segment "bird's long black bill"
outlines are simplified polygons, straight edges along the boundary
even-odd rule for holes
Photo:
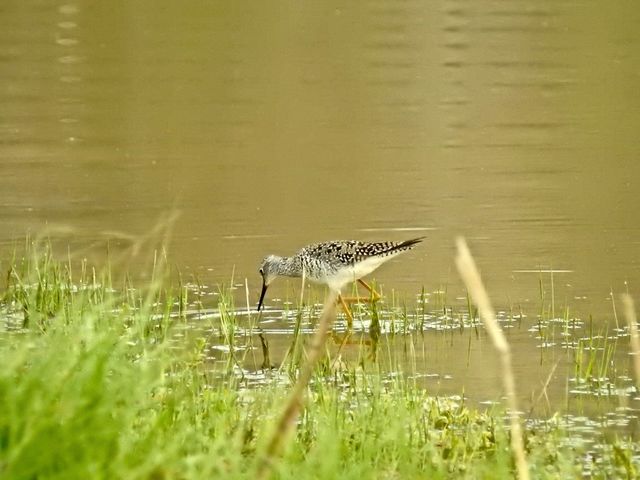
[[[263,302],[268,286],[263,282],[262,290],[261,293],[258,306],[258,310],[259,312],[263,304]]]

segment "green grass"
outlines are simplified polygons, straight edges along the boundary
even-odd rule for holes
[[[114,289],[110,273],[102,274],[82,263],[76,271],[70,261],[56,262],[47,250],[1,263],[8,266],[0,313],[4,325],[0,337],[0,477],[4,479],[155,479],[254,478],[261,466],[266,448],[289,392],[282,379],[296,376],[296,362],[304,360],[304,337],[295,334],[285,370],[267,372],[262,388],[245,389],[240,376],[231,374],[243,353],[235,349],[237,323],[232,297],[222,290],[217,304],[222,316],[215,324],[230,347],[228,364],[209,364],[203,354],[205,341],[188,342],[178,349],[171,332],[185,325],[187,294],[183,285],[171,286],[157,265],[150,288],[134,290],[128,281]],[[508,478],[515,474],[502,410],[479,411],[468,407],[460,400],[433,397],[413,383],[395,375],[391,381],[371,362],[333,368],[327,360],[315,372],[301,417],[281,456],[270,460],[272,478]],[[525,430],[525,442],[532,478],[571,478],[581,474],[584,451],[571,443],[569,432],[553,419]],[[634,476],[638,465],[632,454],[638,447],[615,439],[595,471],[596,475]]]

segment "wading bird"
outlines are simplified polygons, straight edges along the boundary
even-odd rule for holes
[[[348,324],[352,324],[353,316],[347,304],[365,299],[354,297],[342,297],[341,290],[346,285],[357,281],[369,291],[370,296],[367,300],[374,302],[379,299],[380,295],[361,279],[371,273],[381,265],[403,252],[407,251],[423,240],[424,236],[400,242],[380,242],[370,243],[351,240],[345,241],[332,241],[308,245],[289,258],[272,255],[266,256],[259,269],[263,282],[262,289],[258,306],[258,311],[262,307],[267,288],[277,276],[303,277],[315,283],[327,285],[330,289],[337,293],[337,298],[347,316]]]

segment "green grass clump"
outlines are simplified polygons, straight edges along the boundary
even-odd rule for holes
[[[0,336],[0,477],[4,479],[97,479],[104,478],[153,479],[252,478],[261,470],[265,449],[289,392],[281,377],[267,374],[263,389],[246,389],[222,366],[219,372],[204,359],[202,346],[177,348],[170,332],[185,320],[173,310],[183,308],[179,298],[173,298],[167,291],[183,292],[181,287],[169,289],[160,280],[146,290],[133,291],[126,282],[120,290],[110,286],[110,275],[97,275],[83,264],[75,282],[71,265],[56,263],[47,252],[35,257],[14,259],[9,269],[0,307],[3,326]],[[427,392],[397,377],[389,382],[381,373],[356,366],[339,371],[318,370],[313,378],[306,403],[293,435],[280,457],[271,459],[270,472],[273,478],[507,478],[514,473],[502,411],[478,412],[458,401],[430,397]],[[527,432],[526,443],[533,478],[556,478],[579,475],[581,467],[574,461],[580,453],[568,446],[563,429],[546,424],[545,429]]]

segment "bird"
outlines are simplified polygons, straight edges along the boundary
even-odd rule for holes
[[[369,301],[377,301],[381,295],[368,285],[362,278],[371,273],[383,264],[398,255],[413,248],[417,244],[421,242],[425,237],[419,237],[399,242],[388,241],[380,242],[365,242],[353,240],[343,240],[322,242],[308,245],[302,248],[294,256],[285,257],[274,255],[269,255],[264,258],[258,271],[262,277],[262,288],[258,305],[258,312],[263,305],[266,292],[270,284],[279,276],[296,277],[303,277],[313,282],[325,285],[337,294],[337,300],[341,305],[347,317],[348,325],[352,325],[353,317],[346,302],[362,301],[360,297],[350,298],[342,297],[341,291],[347,284],[357,282],[368,290],[370,294]]]

